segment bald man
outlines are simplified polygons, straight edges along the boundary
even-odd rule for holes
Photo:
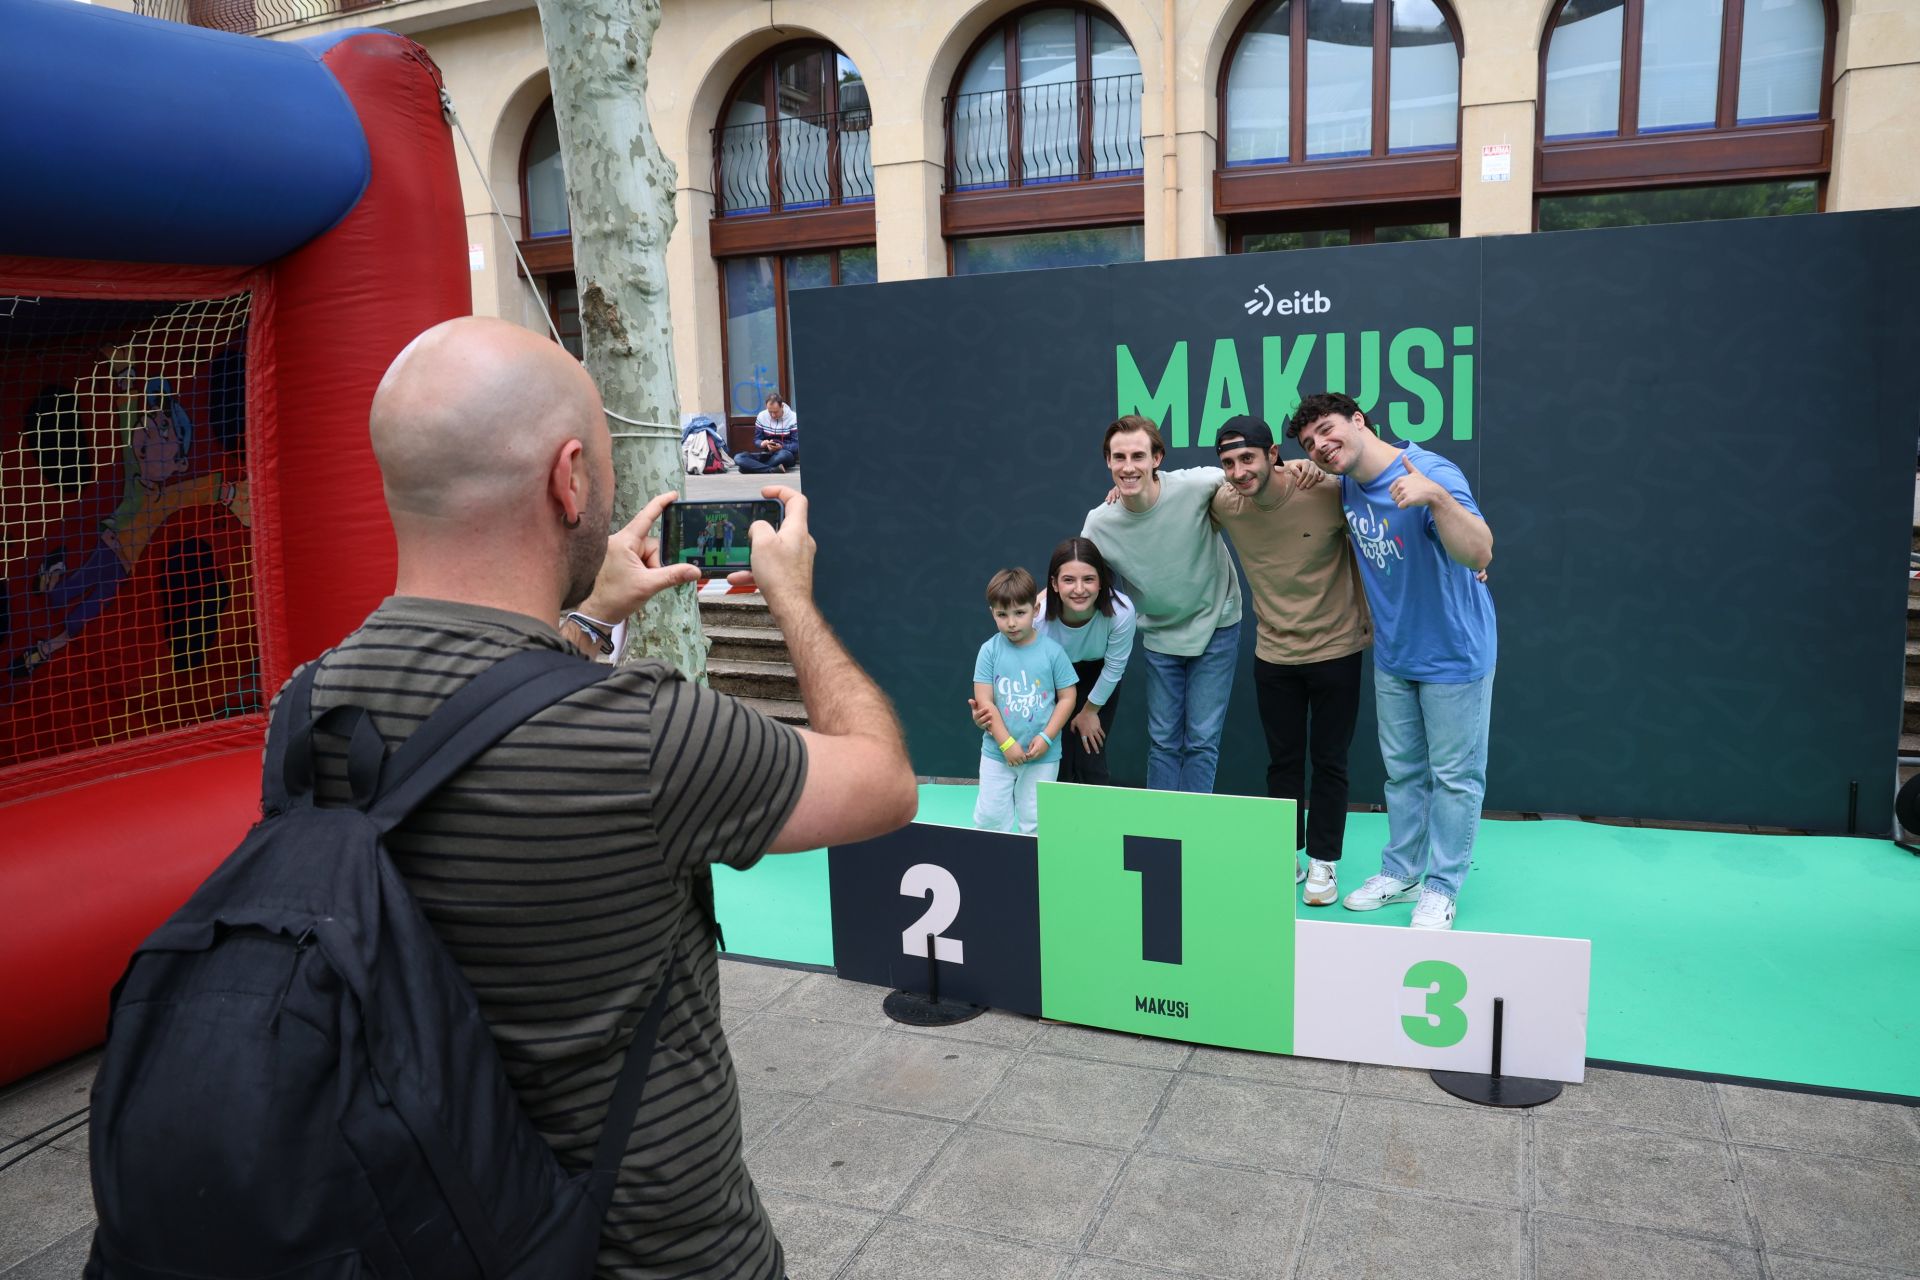
[[[787,728],[648,659],[628,664],[513,731],[392,833],[387,845],[422,909],[474,987],[512,1082],[535,1126],[570,1169],[589,1164],[613,1085],[637,1024],[664,982],[669,992],[648,1082],[604,1231],[595,1276],[636,1280],[686,1276],[779,1279],[785,1259],[744,1163],[734,1069],[721,1030],[710,865],[751,866],[763,855],[867,838],[901,826],[915,814],[917,788],[890,703],[847,655],[814,606],[806,500],[788,488],[766,489],[787,504],[783,527],[752,526],[754,574],[790,650],[813,730]],[[662,566],[650,528],[675,495],[661,495],[612,536],[611,443],[598,393],[584,369],[556,344],[502,321],[464,318],[429,329],[396,358],[376,393],[370,426],[399,548],[397,592],[319,663],[314,706],[363,705],[392,746],[466,680],[521,649],[545,647],[599,656],[606,632],[658,592],[694,582],[695,565]],[[324,759],[322,799],[345,798],[339,756]]]

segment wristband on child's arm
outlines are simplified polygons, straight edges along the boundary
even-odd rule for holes
[[[1003,752],[1017,745],[1015,738],[1010,735],[1004,741],[999,744],[998,749]]]
[[[1054,739],[1043,730],[1036,735],[1045,740],[1050,748],[1056,745]]]

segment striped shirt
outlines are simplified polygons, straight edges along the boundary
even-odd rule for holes
[[[646,1088],[604,1231],[595,1276],[625,1280],[780,1280],[784,1257],[742,1158],[739,1103],[734,1070],[721,1026],[715,941],[693,895],[711,863],[751,867],[773,840],[799,797],[807,764],[796,732],[684,678],[662,663],[642,660],[541,712],[495,745],[392,832],[386,846],[430,923],[471,983],[515,1089],[535,1126],[570,1170],[587,1167],[627,1046],[672,962],[672,983]],[[522,648],[567,648],[553,628],[513,613],[457,603],[394,596],[320,661],[313,709],[353,703],[366,708],[391,749],[469,678]],[[342,743],[321,741],[321,801],[344,800]]]

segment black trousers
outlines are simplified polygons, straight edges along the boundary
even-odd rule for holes
[[[1082,745],[1079,735],[1074,732],[1070,721],[1061,738],[1062,755],[1058,781],[1093,785],[1110,785],[1107,744],[1098,752],[1088,752]],[[1075,716],[1084,708],[1104,668],[1103,659],[1073,664],[1078,679]],[[1110,734],[1115,712],[1116,687],[1106,703],[1100,708],[1099,719],[1104,729]]]
[[[1336,863],[1341,857],[1348,803],[1348,755],[1358,713],[1363,657],[1358,652],[1343,658],[1290,666],[1254,659],[1258,708],[1267,742],[1270,762],[1267,774],[1268,796],[1307,802],[1297,810],[1296,848],[1305,848],[1311,858]],[[1312,765],[1311,794],[1306,789],[1306,764],[1310,752]]]

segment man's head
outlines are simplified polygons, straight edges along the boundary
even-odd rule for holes
[[[1130,414],[1115,420],[1106,429],[1103,445],[1103,454],[1116,488],[1123,498],[1141,493],[1152,480],[1165,456],[1165,445],[1156,425],[1144,416]]]
[[[564,349],[531,331],[497,319],[470,317],[445,322],[421,334],[394,360],[375,394],[370,421],[372,440],[400,547],[403,578],[410,572],[432,580],[459,564],[482,562],[496,550],[502,571],[529,552],[536,553],[568,607],[586,598],[604,558],[612,514],[611,443],[598,393],[587,373]]]
[[[986,596],[997,627],[1003,635],[1016,643],[1024,643],[1032,633],[1038,587],[1031,574],[1022,567],[999,570],[989,581]]]
[[[765,408],[770,417],[777,419],[785,415],[785,403],[779,391],[770,392],[765,401]]]
[[[1292,416],[1286,428],[1286,435],[1299,441],[1307,456],[1325,471],[1339,475],[1346,475],[1361,461],[1367,441],[1375,438],[1370,425],[1355,401],[1344,393],[1328,392],[1306,397]]]
[[[1244,496],[1257,497],[1264,493],[1278,459],[1278,449],[1269,426],[1264,420],[1246,414],[1231,419],[1220,428],[1216,438],[1216,453],[1228,481]]]

